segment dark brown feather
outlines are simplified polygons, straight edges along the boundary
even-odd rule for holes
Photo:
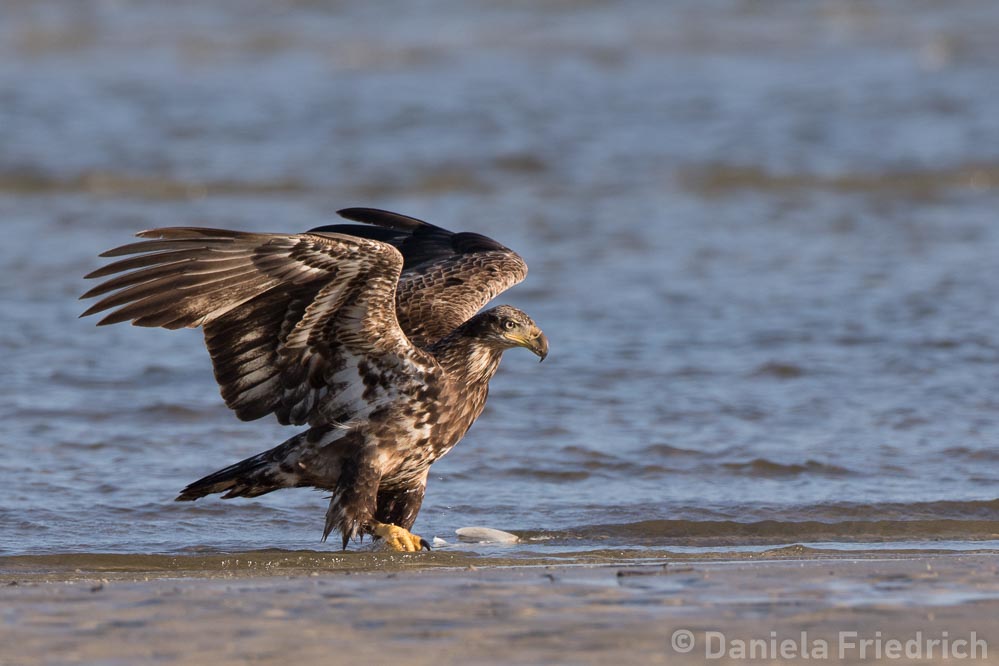
[[[346,219],[377,226],[335,225],[316,228],[314,232],[347,234],[380,240],[396,247],[404,256],[404,265],[397,291],[397,315],[403,330],[417,346],[428,347],[463,323],[499,294],[522,281],[527,276],[527,266],[519,255],[492,239],[479,234],[464,232],[455,233],[415,218],[372,208],[348,208],[337,212]]]
[[[369,413],[385,395],[363,400],[351,390],[330,391],[329,386],[341,384],[347,389],[356,381],[359,362],[424,366],[429,357],[410,343],[395,318],[395,288],[403,260],[399,253],[388,244],[336,234],[256,234],[206,229],[173,228],[148,231],[140,236],[154,238],[110,251],[107,256],[139,255],[90,274],[104,276],[125,273],[91,289],[86,296],[105,296],[83,314],[110,311],[99,324],[132,321],[135,325],[171,328],[203,326],[224,399],[241,419],[254,419],[273,412],[281,423],[324,423],[328,418]]]

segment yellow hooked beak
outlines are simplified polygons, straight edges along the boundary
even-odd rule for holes
[[[549,348],[547,337],[543,333],[539,328],[533,327],[529,336],[513,335],[507,336],[519,346],[523,347],[529,350],[539,357],[541,362],[547,357]]]

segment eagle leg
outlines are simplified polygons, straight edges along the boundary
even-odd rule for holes
[[[431,550],[429,543],[425,540],[409,531],[415,522],[424,498],[429,467],[421,471],[416,470],[401,477],[390,479],[383,478],[377,494],[377,506],[373,520],[368,531],[376,537],[384,540],[389,547],[401,551],[418,551],[424,548]]]
[[[371,533],[376,505],[378,484],[381,476],[367,451],[363,451],[357,455],[343,461],[337,482],[330,500],[323,537],[323,542],[333,530],[340,531],[344,551],[350,539],[360,537],[365,533]]]
[[[418,552],[424,548],[429,551],[431,550],[429,543],[423,538],[408,531],[396,525],[374,521],[369,528],[372,535],[383,540],[391,549],[402,552]]]
[[[423,501],[425,493],[428,468],[414,478],[410,477],[402,481],[393,481],[383,478],[377,493],[377,506],[374,517],[377,522],[394,524],[408,530],[412,529]]]

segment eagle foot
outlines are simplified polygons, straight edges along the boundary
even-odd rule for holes
[[[429,552],[431,549],[429,543],[421,537],[412,533],[405,529],[392,524],[376,522],[371,529],[371,534],[378,538],[382,539],[391,549],[402,552],[417,552],[425,548]]]

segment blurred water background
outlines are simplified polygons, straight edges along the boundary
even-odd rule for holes
[[[532,269],[527,282],[500,298],[527,310],[550,336],[552,355],[540,367],[528,353],[507,353],[485,414],[456,449],[434,467],[416,532],[453,541],[455,527],[483,525],[519,533],[530,550],[747,547],[788,543],[965,548],[999,539],[999,6],[988,0],[858,2],[770,0],[455,2],[424,0],[396,4],[276,0],[201,2],[5,0],[0,9],[0,349],[0,553],[179,552],[202,549],[318,548],[326,501],[313,490],[284,491],[256,500],[171,502],[179,488],[208,472],[283,441],[294,432],[267,421],[241,423],[222,405],[199,332],[95,327],[77,300],[98,253],[152,226],[191,225],[293,232],[333,222],[338,207],[375,206],[415,215],[449,228],[482,232],[521,252]]]

